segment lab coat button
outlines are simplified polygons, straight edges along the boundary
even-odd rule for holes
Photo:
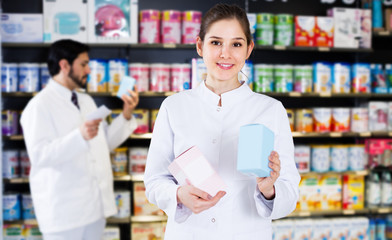
[[[213,223],[215,223],[215,218],[212,218],[211,221]]]
[[[219,106],[217,109],[217,112],[220,112],[221,108]]]

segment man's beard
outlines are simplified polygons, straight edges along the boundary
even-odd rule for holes
[[[69,76],[76,85],[80,88],[81,88],[85,89],[87,85],[87,80],[84,84],[82,79],[87,78],[87,75],[83,76],[84,77],[78,78],[78,77],[74,75],[73,69],[71,67],[71,69],[68,76]]]

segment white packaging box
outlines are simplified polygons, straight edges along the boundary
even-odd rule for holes
[[[318,219],[316,220],[315,220],[313,225],[312,240],[331,240],[331,231],[332,225],[330,220],[326,219]]]
[[[43,0],[44,22],[44,42],[54,42],[60,39],[71,39],[82,42],[87,42],[87,2],[84,0]]]
[[[359,41],[361,34],[361,9],[347,8],[333,8],[328,10],[328,16],[332,16],[334,19],[334,24],[335,28],[334,35],[334,47],[341,48],[359,48]]]
[[[314,220],[307,218],[305,219],[298,219],[294,220],[295,224],[295,228],[292,240],[297,240],[312,239],[312,235],[313,229]]]
[[[360,48],[371,48],[372,40],[372,13],[370,9],[362,9],[361,12],[361,33]]]
[[[138,0],[119,0],[115,1],[109,0],[88,0],[88,43],[137,43],[138,39]]]
[[[102,236],[102,240],[120,240],[120,231],[119,227],[110,226],[105,228]]]
[[[0,31],[2,42],[43,42],[43,14],[9,14],[5,13],[1,15],[1,26]]]
[[[273,226],[274,240],[282,240],[293,239],[294,229],[295,222],[292,220],[279,220],[277,221],[273,221]]]

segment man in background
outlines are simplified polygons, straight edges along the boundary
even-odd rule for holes
[[[88,52],[90,48],[86,45],[72,40],[61,40],[52,44],[49,51],[48,66],[52,78],[47,86],[30,101],[22,113],[21,124],[23,129],[25,142],[31,163],[30,181],[30,189],[39,226],[45,240],[100,240],[106,223],[105,218],[117,213],[113,188],[113,178],[110,159],[110,150],[114,149],[127,139],[137,126],[132,114],[139,101],[137,90],[133,91],[129,90],[130,96],[122,95],[123,111],[109,126],[101,119],[87,120],[87,116],[98,108],[90,95],[74,91],[78,88],[85,88],[88,74],[90,73]]]

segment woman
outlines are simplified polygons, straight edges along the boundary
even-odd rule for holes
[[[154,131],[148,155],[145,177],[146,193],[148,200],[166,212],[168,219],[165,240],[220,239],[242,239],[247,240],[272,238],[271,220],[286,216],[295,209],[298,196],[298,186],[300,178],[294,162],[294,147],[286,111],[280,102],[267,96],[255,93],[245,84],[238,81],[238,74],[252,51],[254,44],[251,38],[248,19],[245,12],[239,7],[232,5],[218,4],[208,11],[203,18],[197,44],[197,52],[203,58],[207,68],[207,78],[197,88],[168,97],[162,104],[155,124]],[[265,178],[257,178],[244,175],[236,170],[237,149],[240,126],[253,123],[263,124],[272,130],[275,136],[275,149],[269,157],[269,165],[272,170],[270,176]],[[227,185],[226,192],[220,191],[214,197],[191,185],[179,186],[168,170],[169,164],[180,154],[195,144]]]

